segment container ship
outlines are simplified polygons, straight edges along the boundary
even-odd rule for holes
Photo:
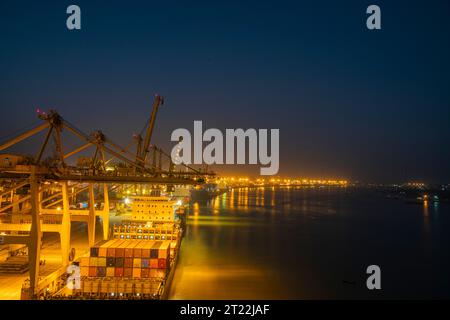
[[[113,226],[111,239],[99,242],[89,250],[89,254],[80,258],[73,263],[79,269],[79,277],[71,277],[72,285],[65,285],[48,299],[167,299],[175,271],[183,233],[182,223],[184,212],[178,201],[162,196],[137,196],[131,198],[131,218]]]

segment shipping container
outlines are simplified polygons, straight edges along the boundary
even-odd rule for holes
[[[159,253],[158,258],[168,258],[170,255],[170,241],[163,241],[159,249]]]
[[[141,258],[134,258],[133,261],[133,267],[136,268],[141,268]]]
[[[111,243],[107,249],[107,257],[115,257],[115,251],[116,247],[122,243],[124,241],[119,239],[120,240],[111,240]]]
[[[122,267],[116,267],[115,270],[115,277],[123,277],[124,273],[124,268]]]
[[[99,277],[105,277],[106,275],[106,267],[97,267],[97,271],[96,276]]]
[[[141,257],[144,258],[150,258],[150,250],[154,242],[152,241],[144,241],[146,240],[142,241],[141,253]]]
[[[106,266],[109,267],[115,267],[115,258],[113,257],[109,257],[107,258],[106,259]]]
[[[125,258],[133,258],[134,248],[140,243],[137,241],[130,241],[130,242],[126,248],[125,249]]]
[[[141,249],[143,245],[142,242],[138,242],[134,248],[133,249],[133,257],[136,258],[140,258],[141,256]]]
[[[107,257],[107,251],[108,247],[109,247],[115,242],[113,241],[107,241],[99,247],[99,252],[98,256],[101,257]]]
[[[96,271],[97,268],[94,266],[90,266],[89,269],[89,277],[96,277],[97,272]]]
[[[145,258],[141,259],[141,268],[149,268],[150,266],[150,259],[143,259]]]
[[[97,267],[98,258],[97,257],[93,257],[91,256],[89,260],[89,266],[92,267]]]
[[[149,270],[151,269],[146,268],[142,268],[141,271],[141,278],[149,278]]]
[[[150,258],[154,259],[158,259],[159,249],[162,244],[162,241],[156,241],[153,245],[151,249],[150,256]]]
[[[107,267],[106,270],[106,276],[109,277],[114,277],[115,275],[115,268],[113,267]]]
[[[157,269],[158,267],[158,260],[157,258],[155,259],[150,259],[150,268],[152,268]]]
[[[124,277],[130,278],[132,277],[132,273],[133,269],[131,268],[126,268],[128,267],[124,268]]]
[[[132,274],[133,278],[140,278],[141,276],[141,269],[140,267],[138,268],[133,268],[133,276]]]
[[[98,257],[99,249],[98,247],[91,247],[90,250],[90,257]]]
[[[144,241],[146,244],[145,248],[149,249],[149,259],[151,256],[151,250],[154,245],[156,241],[154,240],[144,240]]]
[[[100,267],[105,267],[107,266],[106,261],[107,258],[103,257],[99,257],[97,261],[97,266]]]
[[[133,258],[124,258],[124,267],[127,268],[132,268],[133,266]]]
[[[115,260],[115,265],[116,269],[118,267],[123,267],[124,265],[124,258],[122,258],[116,257]]]
[[[125,257],[125,248],[129,245],[129,241],[125,240],[116,246],[115,252],[115,256],[116,258],[121,257]]]
[[[158,261],[158,268],[161,269],[166,269],[168,266],[168,259],[164,258],[159,258]]]
[[[158,277],[158,269],[148,269],[150,270],[149,272],[149,276],[150,278],[154,278]]]

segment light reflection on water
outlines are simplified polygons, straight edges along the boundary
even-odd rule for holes
[[[171,292],[172,299],[299,299],[332,298],[397,298],[450,297],[450,283],[448,273],[450,265],[449,243],[450,211],[448,205],[408,205],[400,200],[387,199],[373,192],[329,189],[239,188],[205,203],[195,203],[191,205],[186,236],[183,240],[181,253]],[[369,292],[365,287],[365,268],[371,264],[379,264],[383,274],[381,292]],[[343,281],[356,281],[356,285],[346,285]],[[411,278],[415,281],[412,287]]]

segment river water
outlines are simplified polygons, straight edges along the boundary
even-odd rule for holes
[[[171,299],[366,299],[434,298],[450,298],[450,204],[407,204],[402,200],[388,199],[383,194],[368,190],[324,188],[266,188],[235,189],[208,202],[191,204],[186,235],[182,243],[181,252],[170,294]],[[381,268],[381,290],[368,290],[366,286],[366,267],[374,264]]]

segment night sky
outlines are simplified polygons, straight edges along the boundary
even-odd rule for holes
[[[440,1],[255,1],[47,1],[2,1],[0,5],[0,142],[37,121],[35,109],[56,109],[64,118],[88,133],[99,128],[119,144],[126,145],[134,132],[140,132],[150,114],[154,93],[165,96],[165,103],[159,113],[153,141],[170,151],[170,133],[177,128],[186,128],[193,131],[193,120],[202,120],[205,128],[280,128],[280,176],[332,177],[371,182],[401,182],[412,179],[444,183],[450,180],[450,1]],[[80,5],[82,13],[82,31],[69,31],[66,27],[66,7],[71,4]],[[366,7],[378,3],[382,12],[382,30],[370,31],[366,28]],[[254,175],[260,173],[258,166],[224,166],[216,168],[219,173],[239,172]],[[28,152],[32,145],[28,143],[14,151]]]

